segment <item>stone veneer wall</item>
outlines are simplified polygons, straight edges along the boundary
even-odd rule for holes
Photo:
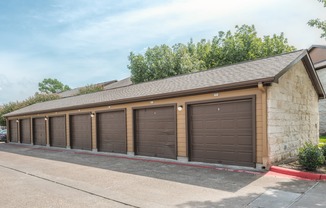
[[[302,62],[300,61],[289,70],[279,79],[279,83],[274,83],[269,87],[267,89],[267,132],[268,140],[269,162],[274,163],[296,155],[298,148],[302,146],[306,141],[311,141],[317,145],[319,132],[318,96],[306,71]]]
[[[319,133],[322,135],[326,135],[326,99],[323,99],[319,100]],[[317,70],[317,73],[322,84],[325,90],[326,88],[326,68],[321,69]]]

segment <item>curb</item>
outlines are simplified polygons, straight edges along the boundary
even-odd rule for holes
[[[326,174],[323,174],[313,173],[301,171],[290,169],[280,167],[276,166],[271,166],[270,169],[270,171],[282,174],[293,176],[304,179],[313,180],[326,180]]]

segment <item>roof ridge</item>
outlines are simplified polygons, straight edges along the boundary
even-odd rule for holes
[[[288,55],[293,53],[297,53],[301,51],[303,51],[306,49],[299,49],[297,50],[285,53],[273,55],[274,56],[263,57],[252,60],[248,60],[236,63],[214,67],[215,68],[210,68],[205,70],[193,72],[183,74],[179,74],[174,76],[167,77],[155,80],[145,81],[147,82],[142,82],[134,84],[132,85],[137,85],[145,83],[149,83],[159,81],[170,79],[178,77],[190,75],[191,74],[202,73],[227,67],[239,65],[252,62],[258,61],[266,59],[275,58],[275,57]],[[131,75],[130,78],[132,77]]]

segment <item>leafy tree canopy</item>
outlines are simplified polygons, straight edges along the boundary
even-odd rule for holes
[[[65,91],[70,90],[70,87],[67,85],[65,85],[56,79],[46,78],[48,79],[44,79],[42,82],[38,83],[39,89],[40,92],[48,94],[52,93],[56,93]]]
[[[308,25],[312,27],[315,27],[322,30],[321,38],[325,38],[326,40],[326,20],[320,20],[318,17],[317,19],[313,19],[308,22]],[[326,7],[326,0],[317,0],[325,5],[323,6]]]
[[[0,110],[0,125],[4,126],[6,125],[6,121],[3,115],[33,104],[37,103],[42,102],[53,100],[60,98],[57,94],[43,94],[35,93],[35,95],[26,99],[22,101],[10,102],[6,104],[4,104]]]
[[[78,95],[87,94],[96,92],[101,91],[103,90],[103,86],[102,85],[98,85],[94,84],[92,85],[88,85],[79,89],[79,91]]]
[[[221,31],[211,40],[203,39],[195,44],[192,40],[186,44],[179,43],[174,45],[171,47],[165,44],[151,48],[148,48],[144,54],[136,54],[131,52],[128,58],[129,62],[128,68],[131,70],[131,79],[133,83],[137,83],[160,79],[181,74],[205,70],[216,67],[240,62],[274,55],[295,50],[295,47],[289,45],[283,33],[279,35],[265,36],[262,38],[258,37],[254,26],[243,25],[235,27],[236,31],[233,33],[230,31],[225,32]]]

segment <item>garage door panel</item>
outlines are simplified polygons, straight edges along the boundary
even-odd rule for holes
[[[251,109],[249,109],[248,112],[237,112],[237,117],[240,118],[248,118],[249,115],[250,117],[251,113]]]
[[[103,144],[103,146],[105,145],[105,152],[109,152],[120,153],[126,153],[123,151],[116,151],[120,149],[125,149],[125,145],[116,145],[118,144],[113,145],[110,143],[107,144]],[[104,148],[102,147],[100,151],[104,152]]]
[[[10,139],[9,137],[10,142],[14,142],[17,143],[18,141],[18,131],[17,124],[16,120],[10,120],[9,123],[9,127]]]
[[[33,136],[34,144],[37,145],[41,145],[45,146],[46,144],[46,129],[45,122],[44,118],[34,118],[33,121]]]
[[[70,118],[70,129],[71,133],[70,137],[71,141],[71,147],[74,149],[91,150],[91,118],[89,114],[84,114],[80,115],[71,115]]]
[[[162,146],[160,145],[167,146],[173,146],[175,145],[175,141],[174,138],[162,138],[158,137],[157,140],[158,140],[157,142],[158,146]]]
[[[156,124],[155,120],[151,119],[146,121],[144,119],[143,122],[139,123],[139,127],[141,127],[143,129],[150,129],[157,128],[157,122]],[[173,129],[174,122],[173,121],[165,120],[160,120],[160,127],[165,128],[163,129],[168,128]]]
[[[176,127],[175,112],[174,107],[160,107],[144,109],[138,109],[134,111],[135,121],[135,150],[136,154],[140,155],[157,157],[170,158],[176,159]]]
[[[247,153],[241,153],[240,151],[239,155],[238,160],[242,162],[246,162],[251,159],[252,159],[252,155]]]
[[[194,161],[241,165],[254,166],[253,155],[254,155],[253,130],[253,118],[252,105],[253,99],[247,99],[245,100],[241,100],[193,105],[189,106],[189,132],[190,142],[189,146],[190,156],[190,160]]]
[[[220,121],[219,124],[218,129],[224,130],[225,129],[232,129],[236,128],[235,123],[236,121],[233,119],[221,119],[221,123]]]
[[[64,128],[66,128],[65,121],[66,123],[65,116],[57,116],[55,117],[50,117],[49,120],[49,126],[50,146],[56,147],[60,147],[65,148],[66,146],[66,132],[65,134],[66,129]]]
[[[247,118],[236,118],[238,119],[233,121],[236,123],[236,127],[241,128],[246,128],[244,129],[252,128],[252,122],[250,121],[252,121],[249,117],[248,119],[249,115]]]
[[[156,148],[155,146],[144,143],[137,143],[137,154],[143,155],[146,156],[152,156],[156,154]]]
[[[154,129],[145,129],[139,130],[138,135],[145,135],[145,133],[149,137],[164,135],[166,136],[167,135],[173,135],[175,134],[175,130],[173,129],[156,129],[152,128]],[[151,139],[150,137],[149,139]]]
[[[117,132],[112,131],[114,132],[110,133],[102,133],[101,135],[104,137],[110,137],[110,140],[115,141],[120,141],[121,139],[120,135],[121,133],[117,131]]]
[[[120,142],[116,142],[113,146],[112,144],[112,152],[125,153],[126,153],[126,143],[124,142],[118,143]]]
[[[217,106],[219,110],[222,114],[228,114],[232,113],[233,114],[238,106],[236,104],[232,103],[225,103],[221,104],[214,105],[212,106]]]
[[[245,145],[252,146],[253,144],[252,140],[251,142],[251,137],[249,136],[238,136],[238,140],[236,141],[238,141],[238,145]]]
[[[221,124],[220,123],[220,122],[212,120],[208,120],[205,122],[205,126],[203,126],[204,122],[201,122],[201,126],[203,129],[203,127],[207,129],[214,129],[219,128]],[[196,127],[196,124],[195,125]]]
[[[245,129],[241,128],[242,129],[237,129],[237,131],[236,135],[241,136],[250,136],[251,138],[252,134],[252,130],[250,130],[250,128]]]
[[[100,113],[97,114],[97,134],[98,150],[104,152],[126,153],[127,149],[126,148],[126,127],[125,112],[124,110],[120,110],[118,111],[112,111]]]
[[[31,134],[30,123],[30,119],[23,119],[21,120],[20,121],[20,131],[21,143],[30,144],[31,142]]]

